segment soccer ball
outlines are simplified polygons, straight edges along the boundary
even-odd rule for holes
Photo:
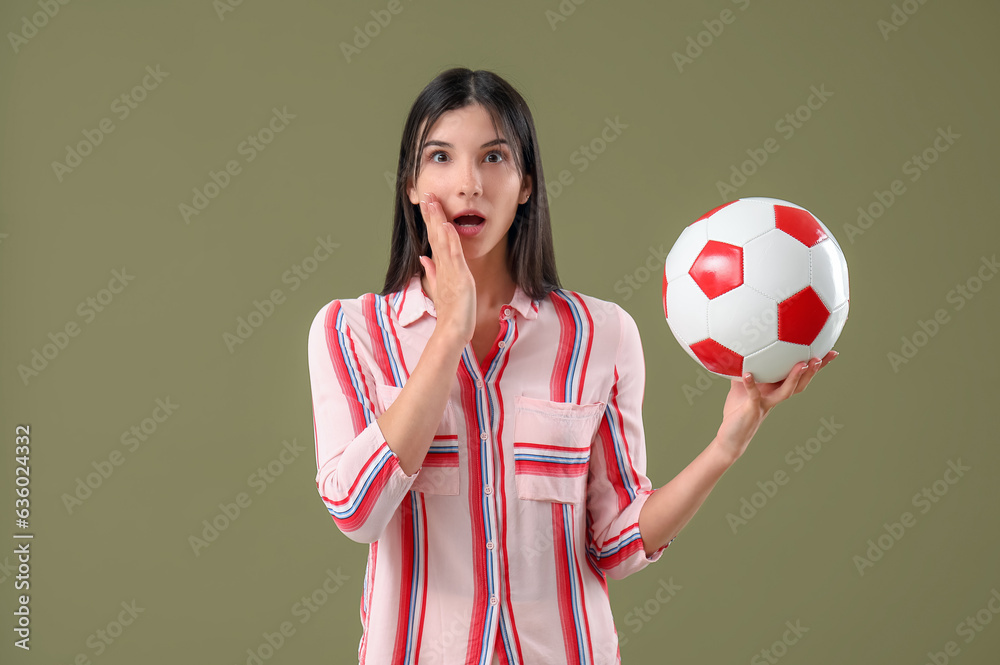
[[[684,229],[666,257],[662,285],[664,314],[671,331],[686,352],[712,374],[739,380],[745,372],[751,372],[756,383],[781,382],[798,362],[823,357],[832,349],[848,317],[849,295],[848,268],[843,252],[829,229],[805,208],[781,199],[751,196],[732,201],[710,211]]]

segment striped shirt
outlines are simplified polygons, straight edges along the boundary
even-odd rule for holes
[[[400,393],[435,327],[436,312],[416,273],[405,288],[385,296],[369,293],[354,299],[334,300],[321,308],[310,326],[308,350],[319,493],[336,526],[351,540],[369,545],[360,611],[359,663],[374,665],[430,663],[490,665],[495,656],[503,665],[618,664],[620,657],[606,579],[622,579],[658,560],[669,542],[647,558],[638,526],[639,511],[653,491],[647,475],[642,411],[645,371],[640,335],[633,318],[617,304],[561,288],[533,301],[518,286],[511,301],[498,310],[500,331],[488,355],[480,361],[469,343],[462,352],[446,407],[421,468],[407,477],[375,420]]]

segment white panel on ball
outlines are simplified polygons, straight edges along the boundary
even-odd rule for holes
[[[809,285],[809,249],[799,241],[780,230],[776,229],[750,241],[743,247],[744,283],[756,290],[780,301],[800,291]]]
[[[704,222],[698,222],[684,229],[668,254],[665,263],[666,277],[668,281],[674,280],[688,271],[699,254],[707,243],[706,229]]]
[[[757,383],[771,383],[781,381],[785,378],[792,367],[798,362],[807,361],[811,358],[809,346],[780,341],[776,341],[771,345],[749,356],[745,357],[743,365],[743,373],[750,372]]]
[[[778,339],[777,322],[777,302],[751,289],[744,284],[707,302],[708,303],[708,332],[710,337],[727,348],[745,356],[765,347]]]
[[[843,255],[833,240],[832,235],[809,249],[810,255],[813,288],[831,312],[849,299],[849,288],[847,266]]]
[[[715,240],[738,246],[742,246],[751,239],[775,228],[775,219],[772,205],[759,205],[759,210],[738,206],[728,206],[722,209],[707,219],[707,236],[709,240]]]
[[[707,307],[708,299],[689,274],[683,274],[680,278],[669,282],[666,295],[668,316],[667,321],[672,332],[679,339],[690,345],[708,337]]]

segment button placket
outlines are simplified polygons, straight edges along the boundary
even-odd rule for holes
[[[493,473],[487,476],[483,489],[484,495],[483,499],[488,507],[487,530],[484,534],[485,545],[487,550],[487,555],[493,558],[495,570],[499,570],[499,552],[497,548],[495,537],[498,528],[497,501],[491,481]],[[482,372],[482,368],[477,366],[477,372],[474,380],[477,396],[477,409],[482,414],[487,427],[490,422],[489,415],[490,409],[489,394],[485,386],[485,378]],[[484,445],[489,439],[489,431],[480,431],[481,449],[486,467],[490,470],[494,469],[495,457],[497,453],[492,446]],[[492,594],[490,603],[495,606],[500,602],[497,594]],[[501,340],[498,345],[501,349],[507,345]],[[500,580],[498,576],[494,583],[499,584]]]

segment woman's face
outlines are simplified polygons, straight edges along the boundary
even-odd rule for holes
[[[499,144],[487,110],[477,104],[444,113],[431,129],[418,155],[420,167],[416,185],[408,189],[409,201],[417,206],[425,193],[434,193],[441,203],[447,220],[453,224],[457,214],[473,208],[486,219],[481,230],[474,236],[459,235],[467,260],[482,257],[495,251],[506,254],[506,235],[513,221],[518,204],[526,201],[531,192],[531,177],[527,176],[523,187],[511,150],[501,134]]]

